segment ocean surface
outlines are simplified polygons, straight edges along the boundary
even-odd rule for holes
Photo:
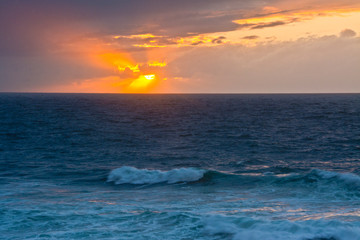
[[[214,240],[360,240],[360,94],[280,95],[159,95],[39,94],[0,93],[0,239],[151,239]]]

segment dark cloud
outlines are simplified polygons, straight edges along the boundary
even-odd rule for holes
[[[223,43],[223,39],[224,40],[227,38],[223,36],[219,36],[221,37],[218,37],[212,40],[212,43],[218,44],[222,44]]]
[[[202,40],[191,43],[192,46],[196,46],[204,43],[204,41],[200,41]]]
[[[259,36],[255,35],[252,35],[248,36],[242,37],[242,39],[249,40],[254,40],[259,38]]]
[[[280,21],[266,22],[254,23],[250,23],[238,24],[238,29],[246,28],[253,29],[260,29],[273,27],[283,25],[289,24],[300,20],[296,18],[293,18],[285,21]]]
[[[222,1],[214,0],[184,0],[180,1],[170,0],[109,0],[105,1],[99,0],[67,0],[57,1],[35,0],[0,0],[0,55],[23,55],[43,53],[59,47],[62,43],[70,41],[74,38],[79,38],[94,35],[102,40],[111,35],[128,35],[150,33],[161,36],[167,36],[166,40],[162,39],[161,41],[168,41],[172,38],[189,36],[195,34],[222,32],[234,30],[239,26],[232,21],[242,17],[247,10],[260,8],[271,2],[271,0],[261,3],[255,3],[250,0],[226,0]]]
[[[289,22],[280,21],[276,21],[274,22],[266,23],[258,24],[250,28],[253,29],[260,29],[272,27],[283,25],[287,24]]]
[[[46,0],[0,0],[0,55],[24,55],[45,53],[55,48],[59,49],[64,42],[68,42],[75,38],[83,38],[92,34],[105,42],[108,36],[115,35],[130,35],[148,33],[168,37],[158,41],[171,42],[171,38],[190,36],[189,35],[231,31],[239,28],[246,27],[257,29],[282,25],[287,23],[281,21],[259,24],[240,25],[232,22],[237,19],[243,19],[250,16],[261,16],[263,7],[268,6],[283,5],[284,10],[276,13],[284,13],[289,4],[284,0],[267,0],[263,1],[243,0],[184,0],[180,1],[175,0],[74,0],[50,1]],[[324,4],[322,0],[310,0],[313,5]],[[306,5],[311,5],[307,0]],[[346,0],[347,3],[354,0]]]
[[[294,22],[292,21],[273,21],[275,22],[263,23],[252,23],[238,24],[238,29],[246,28],[253,29],[260,29],[272,27],[288,24]]]

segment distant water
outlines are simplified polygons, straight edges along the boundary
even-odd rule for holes
[[[257,240],[360,240],[360,95],[117,95],[41,94],[3,94],[0,97],[0,239],[184,239],[214,240],[218,239]]]

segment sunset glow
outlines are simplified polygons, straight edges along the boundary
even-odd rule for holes
[[[155,75],[154,74],[150,74],[148,75],[140,75],[138,78],[131,82],[131,84],[127,87],[125,91],[131,93],[146,93],[150,91],[150,86],[154,83],[155,77]]]
[[[135,73],[136,72],[140,72],[138,65],[134,65],[136,66],[128,66],[122,67],[118,66],[118,70],[121,71],[126,71],[124,70],[128,69]]]
[[[82,22],[70,17],[72,24],[66,24],[58,17],[41,16],[37,17],[31,14],[32,9],[31,5],[25,5],[19,10],[28,27],[20,28],[18,24],[10,25],[16,30],[4,29],[3,58],[14,56],[4,61],[2,72],[5,78],[2,88],[7,91],[19,91],[114,92],[120,93],[139,92],[268,92],[261,87],[271,81],[269,92],[288,91],[353,91],[354,87],[360,91],[358,80],[357,54],[349,54],[359,51],[360,21],[360,3],[350,1],[345,3],[333,2],[326,4],[320,3],[315,0],[307,0],[302,3],[283,1],[277,2],[267,1],[246,6],[230,1],[228,8],[221,1],[205,9],[201,4],[195,8],[182,8],[181,4],[173,10],[169,4],[169,11],[179,11],[179,15],[165,14],[161,11],[157,11],[157,18],[153,18],[152,12],[139,10],[144,18],[137,18],[126,11],[101,20],[98,24],[88,23],[86,19]],[[308,69],[301,69],[296,59],[289,61],[284,59],[293,58],[306,59],[308,66],[318,66],[311,70],[313,82],[320,82],[316,90],[310,82],[301,90],[295,86],[304,84],[300,79],[309,79]],[[313,63],[316,58],[302,55],[304,51],[300,48],[314,48],[311,53],[321,52],[323,59]],[[328,84],[321,75],[327,69],[339,69],[337,73],[331,74],[333,84]],[[293,69],[294,73],[279,75],[283,66],[282,62],[294,64],[286,69]],[[48,18],[53,28],[37,27]],[[346,58],[341,63],[349,62],[346,67],[328,60]],[[29,76],[36,76],[25,84],[20,83]],[[8,12],[14,11],[17,7],[10,4]],[[345,73],[348,84],[344,84],[341,80]],[[26,43],[16,44],[20,39],[28,39]],[[33,75],[24,70],[34,71]],[[70,1],[63,6],[71,6]],[[24,33],[25,29],[33,29]],[[291,82],[289,78],[298,80]]]
[[[151,62],[147,65],[151,66],[156,67],[164,67],[168,64],[166,62],[162,62],[154,61],[155,62]]]
[[[348,14],[359,13],[360,9],[339,9],[337,10],[311,11],[295,12],[283,13],[279,10],[266,16],[253,18],[249,18],[237,20],[234,20],[234,22],[245,27],[254,29],[261,28],[270,27],[265,24],[273,23],[275,26],[279,25],[288,23],[304,21],[313,19],[317,17],[328,17],[339,16],[346,17],[350,15]]]

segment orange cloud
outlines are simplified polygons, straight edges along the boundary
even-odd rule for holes
[[[166,61],[161,61],[153,59],[145,62],[140,62],[135,60],[132,54],[124,52],[106,52],[104,53],[96,53],[93,57],[93,61],[97,62],[97,65],[105,68],[112,69],[111,74],[112,76],[101,78],[91,79],[78,82],[72,84],[73,91],[88,92],[106,92],[129,93],[150,93],[157,88],[164,78],[163,70],[167,65]]]
[[[164,67],[168,64],[166,62],[162,62],[154,61],[155,62],[151,62],[147,65],[151,66],[156,67]]]
[[[317,17],[332,16],[341,16],[347,13],[356,12],[360,12],[360,9],[345,9],[329,10],[307,11],[284,11],[286,12],[281,11],[276,8],[267,7],[263,10],[268,13],[264,15],[259,17],[248,18],[235,20],[233,22],[239,25],[239,28],[259,29],[263,28],[272,27],[298,22],[309,20],[313,19]]]

